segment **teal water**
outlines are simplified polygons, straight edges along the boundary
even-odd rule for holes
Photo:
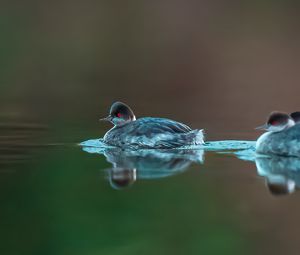
[[[129,151],[106,147],[97,139],[79,143],[99,132],[92,129],[84,129],[80,127],[57,127],[50,129],[42,125],[13,123],[2,126],[0,169],[1,176],[0,211],[2,222],[0,231],[1,241],[1,254],[189,254],[255,254],[261,249],[276,253],[279,244],[274,244],[272,240],[283,231],[279,221],[284,221],[290,231],[298,211],[296,204],[300,170],[298,161],[294,159],[287,160],[266,158],[258,159],[253,155],[255,142],[244,140],[227,140],[208,142],[205,146],[180,150],[156,151],[158,150]],[[288,210],[290,217],[282,219],[283,210]]]
[[[202,178],[204,168],[196,163],[183,171],[160,178],[142,178],[129,188],[121,190],[112,189],[107,178],[107,169],[111,166],[103,156],[88,154],[75,144],[63,145],[34,146],[26,159],[9,163],[1,166],[1,210],[2,226],[0,231],[1,237],[1,254],[154,254],[171,254],[194,253],[229,254],[241,252],[247,244],[246,239],[240,236],[241,230],[234,217],[226,207],[219,194],[212,186],[207,183],[207,177]],[[161,169],[154,169],[159,173]]]
[[[107,169],[109,182],[113,188],[120,189],[131,185],[138,180],[145,179],[152,179],[161,178],[177,174],[183,172],[193,164],[204,164],[205,152],[212,151],[218,153],[226,153],[238,156],[239,158],[249,160],[255,161],[255,141],[246,141],[230,140],[205,142],[203,145],[187,146],[174,149],[162,149],[158,150],[154,149],[139,149],[119,148],[107,145],[101,138],[99,139],[93,139],[82,142],[79,144],[85,152],[92,154],[98,154],[103,155],[112,166],[110,169]]]

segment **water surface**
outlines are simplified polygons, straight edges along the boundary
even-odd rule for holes
[[[217,254],[250,254],[264,252],[277,254],[282,244],[273,241],[279,238],[288,243],[296,242],[297,237],[288,235],[292,230],[297,232],[296,224],[299,211],[298,202],[299,162],[291,160],[281,161],[245,159],[254,143],[245,141],[238,143],[241,148],[236,148],[236,142],[226,142],[230,150],[220,148],[225,142],[213,142],[210,149],[186,149],[182,151],[160,151],[129,152],[111,149],[99,150],[95,147],[82,147],[77,144],[89,137],[95,131],[78,127],[51,127],[39,124],[8,123],[1,126],[1,157],[0,161],[1,179],[1,210],[2,226],[1,231],[1,254],[141,254],[196,254],[200,253]]]

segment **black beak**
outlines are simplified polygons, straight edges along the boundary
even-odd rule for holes
[[[99,121],[112,121],[112,119],[113,119],[111,115],[108,115],[107,117],[99,119]]]
[[[255,129],[258,130],[268,130],[269,126],[266,124],[264,124],[264,125],[256,127]]]

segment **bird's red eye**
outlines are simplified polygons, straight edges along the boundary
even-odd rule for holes
[[[120,118],[121,118],[122,114],[121,116],[121,113],[117,113],[117,117]]]
[[[278,125],[280,123],[278,121],[275,121],[271,122],[271,125]]]

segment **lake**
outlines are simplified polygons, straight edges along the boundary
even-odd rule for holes
[[[237,158],[244,155],[235,154],[235,145],[228,151],[210,149],[200,150],[186,150],[182,153],[178,152],[125,152],[110,150],[104,152],[95,147],[82,147],[73,141],[81,141],[83,137],[89,138],[93,130],[63,127],[50,130],[45,126],[34,124],[9,123],[1,125],[1,216],[2,220],[1,237],[1,254],[154,254],[208,253],[213,254],[250,254],[264,252],[277,254],[283,243],[273,241],[279,239],[289,243],[296,242],[297,236],[292,237],[287,234],[293,231],[297,232],[298,200],[297,186],[299,182],[300,171],[269,168],[258,169],[254,162]],[[244,141],[242,149],[247,149],[248,145]]]

